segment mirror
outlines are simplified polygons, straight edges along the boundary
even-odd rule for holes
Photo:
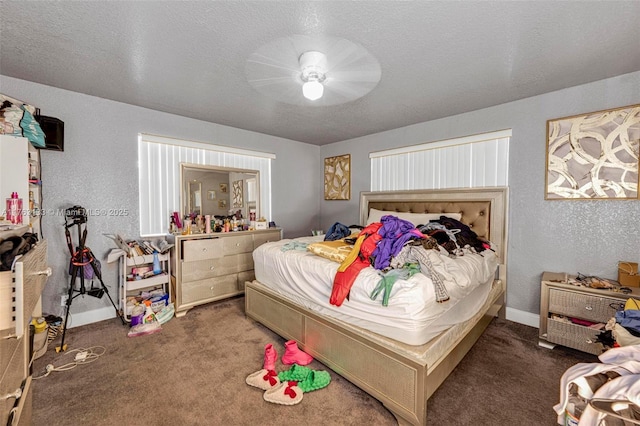
[[[201,196],[202,186],[201,182],[195,180],[188,182],[189,190],[188,206],[187,211],[195,213],[196,215],[201,214],[202,209],[202,205]]]
[[[260,204],[259,195],[259,172],[255,170],[240,169],[184,163],[180,164],[181,179],[181,216],[194,215],[229,216],[240,210],[243,218],[253,220],[258,217]]]

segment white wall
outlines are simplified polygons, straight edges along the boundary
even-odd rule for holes
[[[347,224],[358,223],[359,192],[370,190],[370,175],[369,152],[511,128],[513,132],[509,150],[509,178],[510,196],[507,306],[512,311],[530,319],[539,313],[540,275],[545,270],[590,274],[617,279],[617,261],[624,260],[639,262],[640,258],[640,200],[612,201],[544,201],[546,134],[546,120],[640,103],[640,71],[625,75],[484,109],[341,142],[321,147],[317,170],[322,175],[322,158],[350,153],[352,172],[352,198],[348,201],[321,201],[321,227],[326,229],[337,221]]]
[[[101,262],[105,282],[114,301],[118,298],[117,267],[106,263],[104,259],[113,244],[101,234],[118,232],[135,239],[139,236],[137,149],[137,135],[141,132],[176,138],[276,153],[272,168],[272,220],[284,228],[285,237],[309,234],[309,230],[317,228],[319,205],[321,197],[319,177],[315,171],[320,147],[289,140],[164,113],[3,76],[0,76],[0,92],[19,99],[40,108],[43,115],[58,117],[65,123],[64,152],[42,151],[43,209],[64,209],[77,204],[96,212],[102,209],[126,209],[129,213],[124,216],[89,216],[87,244]],[[49,262],[54,271],[44,291],[43,310],[48,313],[61,314],[60,295],[68,291],[69,283],[68,266],[69,254],[66,246],[62,216],[48,216],[43,218],[43,232],[49,246]],[[70,326],[116,316],[106,295],[101,300],[87,296],[74,299],[71,311],[73,322]],[[73,242],[78,241],[75,227],[72,234]]]

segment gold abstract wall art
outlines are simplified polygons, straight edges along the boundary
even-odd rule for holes
[[[640,132],[640,104],[546,121],[547,122],[547,162],[545,199],[638,199],[638,191]]]
[[[324,200],[350,200],[350,154],[345,155],[330,157],[324,159]]]

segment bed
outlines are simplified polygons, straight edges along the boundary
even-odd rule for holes
[[[261,281],[270,281],[275,278],[266,275],[256,264],[256,280],[245,284],[245,303],[246,315],[287,339],[294,339],[303,350],[383,403],[393,414],[400,424],[427,424],[427,401],[478,339],[493,317],[498,316],[504,317],[506,285],[507,211],[507,188],[468,189],[380,192],[363,192],[360,196],[360,222],[365,225],[371,209],[400,212],[429,213],[461,212],[461,221],[470,226],[479,236],[490,240],[498,260],[498,269],[489,281],[487,294],[468,319],[451,326],[422,344],[412,344],[411,336],[404,342],[360,326],[344,318],[338,318],[314,309],[290,294],[284,294]]]

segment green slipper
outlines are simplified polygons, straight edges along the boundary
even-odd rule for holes
[[[278,373],[278,377],[280,381],[297,381],[299,382],[305,380],[309,375],[312,370],[310,368],[298,365],[299,364],[293,364],[291,368],[287,371],[285,371]]]
[[[298,386],[304,393],[320,389],[326,387],[330,383],[331,379],[330,374],[325,371],[318,371],[312,370],[304,380],[298,383]]]

